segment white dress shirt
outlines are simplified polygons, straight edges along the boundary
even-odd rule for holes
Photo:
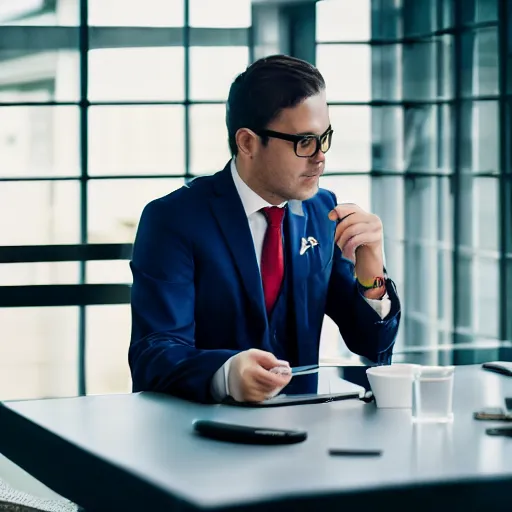
[[[253,239],[258,266],[260,266],[264,239],[267,228],[267,221],[264,215],[260,210],[265,207],[273,206],[258,195],[242,180],[236,168],[235,160],[231,159],[231,171],[233,180],[248,219],[251,233]],[[234,355],[216,372],[212,380],[212,394],[215,400],[220,401],[231,394],[228,385],[228,380],[230,363]],[[389,313],[391,309],[391,302],[387,294],[379,300],[365,298],[369,305],[378,313],[381,318],[385,318]],[[284,207],[287,203],[283,203],[278,207]]]

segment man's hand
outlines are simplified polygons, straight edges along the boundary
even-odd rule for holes
[[[339,220],[335,234],[335,241],[341,250],[344,257],[352,261],[355,265],[355,269],[358,280],[363,284],[370,283],[377,277],[382,277],[384,272],[383,263],[383,226],[379,217],[363,210],[355,204],[343,204],[335,207],[329,214],[329,219],[333,221]],[[375,289],[364,293],[369,298],[380,298],[386,290]]]
[[[290,366],[287,362],[279,360],[271,353],[256,349],[250,349],[236,355],[231,362],[228,377],[228,386],[232,397],[237,401],[259,402],[275,395],[291,381],[291,371],[289,375],[276,374],[269,371],[272,368],[285,365]]]

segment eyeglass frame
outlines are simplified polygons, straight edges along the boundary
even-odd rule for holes
[[[268,137],[288,141],[294,143],[294,151],[297,157],[302,158],[311,158],[318,154],[321,149],[321,140],[328,135],[329,139],[329,146],[325,154],[331,147],[333,131],[330,124],[328,128],[322,135],[306,134],[302,135],[296,134],[289,134],[267,129],[260,130],[254,132],[261,137]],[[316,149],[311,155],[305,156],[297,154],[297,146],[304,139],[316,139]]]

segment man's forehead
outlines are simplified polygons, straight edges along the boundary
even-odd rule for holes
[[[319,94],[314,96],[307,98],[295,107],[283,109],[275,120],[271,124],[272,129],[286,131],[289,133],[310,133],[320,135],[324,133],[329,127],[330,123],[327,104],[325,100],[325,95]]]
[[[287,116],[276,120],[268,127],[274,130],[292,134],[307,134],[322,135],[330,128],[330,121],[328,115],[326,118],[308,119],[295,119],[291,116]]]

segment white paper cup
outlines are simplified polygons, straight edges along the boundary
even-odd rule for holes
[[[421,366],[413,364],[394,364],[396,365],[372,367],[366,371],[369,382],[378,408],[412,408],[413,385],[414,375],[420,370]]]

